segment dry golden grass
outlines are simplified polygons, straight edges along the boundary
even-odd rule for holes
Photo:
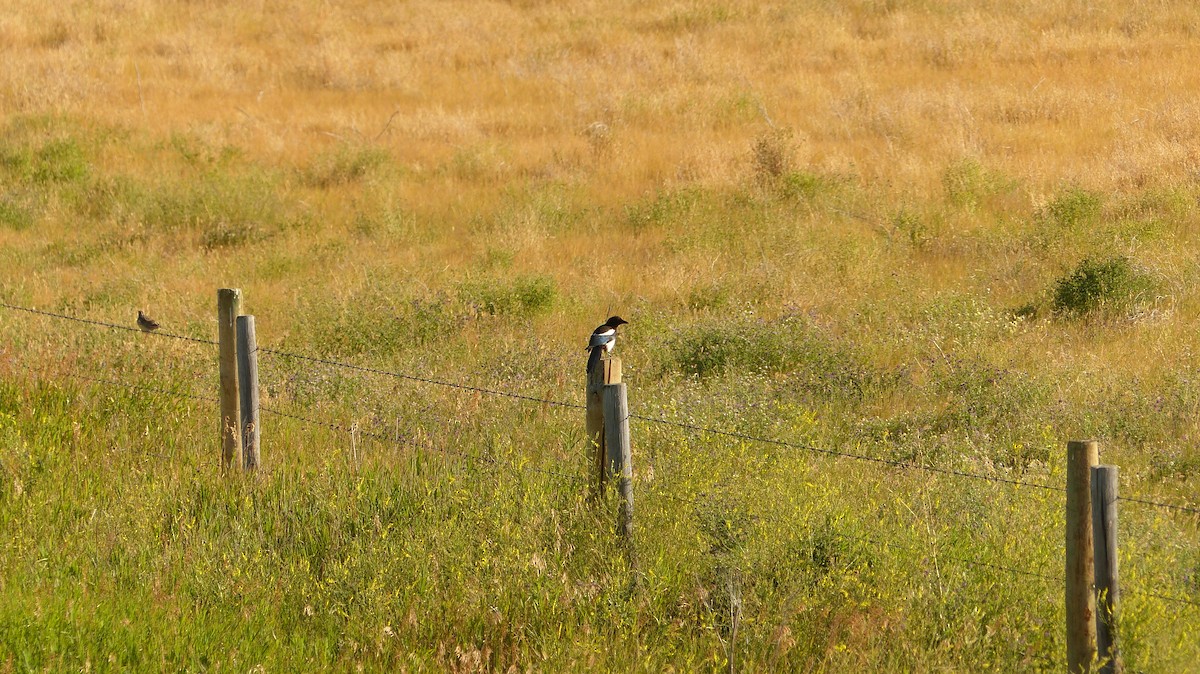
[[[0,39],[8,66],[0,77],[0,109],[5,115],[53,112],[166,134],[186,129],[216,146],[231,144],[287,165],[342,140],[375,144],[417,173],[458,156],[494,184],[530,174],[580,181],[596,193],[621,199],[667,183],[727,183],[744,170],[747,147],[772,124],[791,131],[798,162],[821,170],[852,173],[872,180],[936,191],[946,164],[972,156],[1049,191],[1065,180],[1103,191],[1193,176],[1200,167],[1200,114],[1197,110],[1200,11],[1191,3],[955,2],[882,2],[765,4],[750,2],[601,2],[277,3],[112,1],[58,4],[17,0],[0,20]],[[599,122],[608,133],[588,133]]]
[[[1060,485],[1064,440],[1097,435],[1133,493],[1193,506],[1200,478],[1200,407],[1192,380],[1200,303],[1200,9],[1192,3],[938,2],[316,2],[10,2],[0,17],[0,268],[0,300],[116,322],[145,307],[171,331],[211,338],[216,287],[243,287],[263,345],[559,399],[578,394],[582,338],[610,309],[634,320],[621,347],[637,410],[881,457]],[[0,577],[0,646],[23,648],[28,668],[67,669],[115,651],[131,670],[245,665],[473,669],[468,656],[545,669],[724,668],[728,630],[716,601],[731,560],[745,566],[747,667],[830,671],[1060,669],[1060,589],[941,560],[940,552],[1053,574],[1062,569],[1059,495],[898,471],[644,425],[636,439],[647,589],[629,595],[621,562],[572,483],[506,478],[378,442],[359,479],[342,435],[275,418],[265,430],[266,467],[260,482],[225,481],[209,453],[211,418],[193,402],[73,381],[72,374],[103,373],[210,394],[211,353],[7,313],[0,320],[0,439],[22,449],[0,463],[0,517],[14,522]],[[340,423],[380,424],[511,463],[581,473],[578,415],[263,358],[266,402]],[[1194,597],[1200,560],[1192,524],[1166,512],[1132,509],[1125,521],[1131,588]],[[1194,662],[1198,615],[1143,596],[1129,602],[1128,658],[1147,672]],[[1086,259],[1117,265],[1100,310],[1055,305]],[[291,642],[246,650],[255,638],[236,602]],[[718,539],[732,520],[756,530],[726,550]],[[678,505],[699,493],[715,502],[712,514]],[[899,549],[850,542],[857,535],[899,539]],[[184,626],[158,639],[138,629],[161,622]],[[634,647],[595,660],[612,638]]]

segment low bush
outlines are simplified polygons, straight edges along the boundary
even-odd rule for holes
[[[553,306],[558,294],[553,278],[541,276],[524,276],[505,281],[480,282],[476,281],[465,283],[459,288],[460,299],[478,313],[490,315],[530,315],[544,312]]]
[[[1054,285],[1052,307],[1055,314],[1074,318],[1097,314],[1120,314],[1143,305],[1152,299],[1156,283],[1149,273],[1135,266],[1126,256],[1116,256],[1103,259],[1085,259],[1071,271],[1057,280]]]

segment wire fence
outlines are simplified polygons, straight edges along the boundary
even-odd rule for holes
[[[1064,492],[1064,488],[987,475],[848,452],[806,444],[712,428],[649,415],[630,413],[629,419],[670,426],[687,430],[790,449],[885,465],[900,468],[1053,491]],[[273,349],[259,347],[258,352],[317,363],[331,367],[363,372],[406,380],[565,408],[585,410],[585,405],[547,398],[519,394],[418,376],[377,368],[366,367],[343,362]]]
[[[65,320],[122,331],[137,332],[153,335],[157,337],[174,339],[196,343],[218,346],[219,342],[212,340],[171,333],[157,329],[153,330],[145,330],[141,328],[116,323],[85,318],[41,310],[0,302],[0,307],[31,314]]]
[[[300,360],[337,368],[385,376],[416,382],[483,394],[572,409],[586,409],[585,405],[503,391],[465,384],[424,377],[336,361],[265,347],[259,347],[258,352],[289,359]]]
[[[630,413],[629,419],[753,443],[892,467],[1051,492],[1066,492],[1062,487],[930,465],[914,463],[703,426],[652,415]],[[260,404],[259,410],[263,413],[308,425],[394,445],[452,456],[494,472],[527,473],[543,475],[583,485],[591,484],[591,480],[578,475],[527,464],[517,465],[503,463],[494,457],[451,449],[411,435],[365,430],[357,426],[324,420]],[[382,376],[474,393],[568,409],[585,410],[586,405],[360,365],[272,348],[258,347],[258,353],[335,368]],[[66,377],[101,385],[213,404],[219,403],[218,397],[94,376],[58,367],[29,368],[25,371]],[[0,307],[43,317],[66,320],[97,327],[145,334],[205,345],[218,345],[217,341],[155,330],[151,332],[111,322],[46,311],[0,302]],[[938,556],[973,567],[1056,583],[1064,582],[1061,576],[938,552]],[[1200,508],[1162,502],[1138,496],[1121,496],[1118,500],[1177,513],[1200,514]],[[1200,602],[1167,594],[1129,587],[1122,589],[1127,593],[1184,606],[1200,608]],[[880,547],[890,547],[916,554],[925,554],[916,548],[871,537],[838,533],[840,537]],[[658,498],[695,507],[701,502],[698,496],[685,497],[660,491],[652,493]]]
[[[809,444],[708,427],[646,414],[630,413],[630,419],[750,442],[899,468],[1049,491],[1064,492],[1065,488],[1009,478],[924,464],[909,462],[828,448]],[[331,367],[487,395],[569,409],[586,410],[586,405],[545,397],[534,396],[361,365],[278,349],[259,346],[259,353]],[[138,328],[105,321],[78,317],[0,302],[0,307],[46,317],[68,320],[90,325],[132,332],[147,332]],[[1179,512],[1200,514],[1200,508],[1171,504],[1140,497],[1122,496],[1123,501]],[[145,334],[217,346],[217,341],[155,330]]]

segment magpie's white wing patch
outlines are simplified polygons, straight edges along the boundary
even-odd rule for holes
[[[615,338],[616,332],[615,328],[606,327],[602,330],[599,330],[593,333],[590,339],[589,348],[593,348],[603,346],[610,351],[612,347],[611,344]]]

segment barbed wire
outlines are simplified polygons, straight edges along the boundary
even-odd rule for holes
[[[984,480],[1018,486],[1061,492],[1065,492],[1064,488],[956,470],[906,462],[835,450],[797,443],[705,427],[642,414],[630,414],[627,418],[760,443],[903,468],[973,479]],[[347,369],[492,395],[500,396],[573,409],[586,409],[586,405],[507,392],[358,365],[263,347],[259,347],[259,351],[283,357],[319,363],[327,366]]]
[[[1023,481],[894,460],[825,448],[799,443],[710,428],[641,414],[630,414],[629,418],[742,440],[909,469],[1020,486],[1062,492],[1066,489]],[[259,346],[257,352],[334,367],[490,395],[572,409],[586,409],[585,405],[547,398],[532,396],[370,367],[352,364],[283,350]],[[0,303],[0,306],[39,314],[132,331],[137,329],[119,325],[53,313]],[[216,344],[207,340],[185,337],[180,338]]]
[[[1195,514],[1200,514],[1200,508],[1176,505],[1144,499],[1142,498],[1118,496],[1117,500],[1144,505],[1167,510]]]
[[[467,391],[516,399],[572,409],[586,409],[585,405],[509,392],[397,372],[342,362],[265,347],[258,347],[259,352],[282,357],[317,363],[328,366],[352,370]]]
[[[32,314],[68,320],[107,328],[148,334],[161,337],[211,345],[219,345],[218,341],[165,332],[160,330],[146,331],[139,328],[109,322],[57,313],[25,307],[0,302],[0,307],[18,311],[27,312]]]
[[[52,370],[48,367],[42,368],[23,367],[17,365],[27,372],[39,372],[49,374],[56,374],[76,379],[134,390],[159,394],[173,397],[189,399],[213,403],[220,403],[219,397],[213,396],[205,396],[152,386],[134,384],[116,380],[96,377],[79,373],[60,370]]]
[[[533,472],[561,478],[580,483],[589,482],[584,478],[559,471],[530,466],[513,467],[501,463],[493,457],[452,450],[436,446],[432,443],[419,441],[397,434],[375,432],[341,424],[311,418],[260,405],[258,410],[269,414],[327,428],[332,430],[364,437],[369,437],[377,440],[441,453],[461,458],[470,462],[481,462],[495,470],[506,469]]]
[[[1149,597],[1172,603],[1200,608],[1200,602],[1168,595],[1122,587],[1121,594],[1130,594],[1138,596]]]
[[[895,460],[861,454],[846,452],[810,445],[752,435],[731,431],[727,431],[638,414],[629,414],[630,418],[659,424],[668,425],[695,431],[747,441],[773,445],[861,461],[877,463],[902,468],[988,481],[1052,491],[1065,492],[1064,488],[1012,479],[989,476],[981,474]]]
[[[503,470],[532,472],[556,477],[577,483],[588,483],[591,481],[577,475],[531,466],[507,466],[488,456],[471,454],[438,447],[396,434],[380,433],[286,412],[272,407],[259,405],[260,412],[338,431],[420,449],[431,450],[481,464],[493,471]],[[938,551],[930,553],[889,540],[881,540],[874,537],[834,532],[839,537],[884,547],[890,547],[916,554],[932,554],[977,568],[987,568],[1021,576],[1037,578],[1048,582],[1063,582],[1063,576],[1055,576]],[[81,380],[134,390],[211,403],[220,402],[218,397],[197,395],[158,387],[140,385],[70,372],[56,372],[61,375]],[[1176,604],[1200,608],[1200,601],[1192,600],[1125,586],[1121,591],[1126,594],[1147,597]],[[697,496],[683,497],[655,490],[655,496],[671,501],[695,506],[700,504]],[[1160,507],[1176,508],[1168,504],[1121,498]],[[161,454],[146,453],[159,458],[170,459],[175,457]],[[49,373],[49,369],[23,368],[27,371],[41,371]],[[1190,508],[1178,508],[1183,510],[1194,511]]]
[[[974,567],[994,569],[1004,571],[1011,574],[1037,578],[1047,581],[1056,582],[1063,582],[1063,577],[1045,574],[960,556],[948,554],[935,549],[931,552],[898,543],[894,541],[884,541],[868,536],[860,536],[838,532],[833,532],[836,536],[873,544],[882,547],[893,547],[906,552],[921,555],[932,554],[940,558],[956,561]]]
[[[338,431],[420,449],[431,450],[481,464],[492,471],[500,470],[533,472],[585,484],[591,481],[577,475],[531,466],[513,466],[500,463],[494,457],[472,454],[439,447],[397,434],[381,433],[312,418],[261,405],[260,412]],[[630,418],[751,441],[783,446],[850,458],[1017,485],[1061,491],[1048,486],[883,459],[733,432],[725,431],[631,413]],[[889,540],[834,531],[837,537],[886,548],[890,547],[915,554],[931,554],[977,568],[985,568],[1056,583],[1064,581],[1062,577],[946,553],[942,551],[925,551]],[[22,367],[27,372],[52,373],[84,381],[133,390],[210,403],[219,403],[219,397],[198,395],[174,390],[47,368]],[[1125,594],[1152,598],[1175,604],[1200,608],[1200,601],[1125,586],[1122,590]],[[1200,509],[1163,503],[1132,497],[1119,497],[1122,500],[1175,511],[1200,513]],[[698,497],[681,497],[659,491],[654,495],[668,500],[693,505],[699,505]],[[462,385],[448,384],[455,387],[487,393],[494,391]],[[122,329],[132,329],[84,319],[71,319]],[[494,392],[502,395],[531,399],[527,396]],[[378,370],[383,374],[410,377]],[[426,383],[443,384],[435,379]],[[174,458],[156,453],[159,458]],[[290,354],[308,360],[313,358]]]
[[[908,462],[812,445],[724,430],[642,414],[631,414],[627,418],[719,436],[900,468],[1050,491],[1065,492],[1065,488],[1008,478]],[[449,388],[571,409],[586,409],[585,405],[548,398],[527,395],[342,362],[268,347],[258,347],[257,351],[271,355]],[[131,332],[144,332],[138,328],[0,302],[0,307],[27,313]],[[1178,512],[1200,514],[1200,508],[1169,504],[1136,497],[1118,497],[1121,500]],[[210,345],[219,345],[218,341],[158,331],[154,331],[147,334]],[[96,380],[100,382],[137,388],[137,386],[109,380]],[[140,387],[146,390],[172,394],[168,391],[151,387]],[[87,378],[82,375],[72,375],[81,378]]]
[[[1050,575],[1009,566],[948,554],[938,551],[932,553],[941,558],[957,561],[974,567],[995,569],[1016,575],[1037,578],[1048,582],[1059,583],[1065,582],[1065,577],[1057,575]],[[1131,588],[1127,585],[1121,588],[1121,593],[1142,597],[1149,597],[1176,604],[1200,608],[1200,602],[1174,596]],[[921,550],[889,541],[880,541],[868,536],[858,536],[834,532],[838,536],[885,546],[889,545],[911,553],[924,554]]]

